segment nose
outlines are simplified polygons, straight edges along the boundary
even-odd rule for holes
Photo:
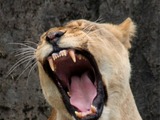
[[[64,35],[65,32],[59,31],[55,31],[57,32],[49,32],[46,37],[46,39],[49,43],[53,44],[57,43],[57,42],[60,38],[60,37]]]

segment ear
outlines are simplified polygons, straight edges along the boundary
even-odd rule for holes
[[[122,35],[121,39],[120,40],[124,46],[128,49],[131,48],[131,43],[130,43],[132,39],[135,35],[136,31],[136,26],[130,18],[127,18],[125,21],[118,25],[118,29],[119,29]]]

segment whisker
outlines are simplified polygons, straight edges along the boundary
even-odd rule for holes
[[[17,67],[30,60],[31,59],[32,59],[31,56],[26,56],[28,57],[25,57],[17,61],[9,70],[7,76],[9,76]],[[30,59],[26,59],[29,58],[30,58]]]
[[[90,24],[83,29],[84,30],[85,30],[89,28],[90,26],[91,28],[90,27],[90,31],[92,27],[93,29],[94,24]],[[100,17],[102,16],[100,16],[96,21],[93,21],[96,23],[104,19]]]
[[[30,40],[24,42],[28,43],[38,46],[38,44],[32,41],[28,41]]]
[[[18,49],[13,49],[14,52],[18,51],[16,52],[21,51],[19,52],[24,51],[36,51],[36,49],[32,48],[16,48]]]
[[[19,58],[17,59],[19,60],[23,59],[24,60],[25,59],[34,57],[34,55],[32,54],[30,55],[22,56]]]
[[[103,22],[104,20],[105,19],[101,16],[99,16],[97,20],[93,22],[97,22],[95,23],[99,22]]]
[[[8,44],[13,44],[13,45],[21,45],[21,46],[24,46],[29,48],[34,48],[28,45],[25,44],[23,43],[8,43]],[[35,48],[34,49],[35,49]]]
[[[21,59],[25,60],[26,59],[33,58],[34,57],[35,58],[34,54],[30,54],[26,55],[25,56],[23,55],[21,56],[16,60],[20,61]]]
[[[27,47],[23,48],[25,47],[17,49],[18,50],[22,50],[22,51],[26,50],[30,50],[35,51],[37,49],[30,47],[32,48]]]
[[[28,80],[29,76],[31,73],[35,68],[37,64],[37,61],[35,61],[28,74],[27,79],[27,83],[28,85]]]
[[[24,51],[26,52],[22,52],[15,55],[15,57],[22,55],[34,55],[33,51]]]
[[[30,49],[26,48],[21,48],[19,49],[14,51],[13,53],[16,54],[15,57],[22,55],[26,55],[24,56],[31,54],[29,55],[34,55],[36,50],[35,50],[28,48]]]
[[[90,27],[90,31],[89,29],[90,32],[92,28],[93,28],[94,24],[90,24],[83,29],[84,31]],[[104,20],[101,16],[95,21],[94,22],[96,23],[100,21]]]
[[[19,66],[28,61],[26,60],[20,64],[18,64],[8,72],[7,77]]]
[[[97,41],[93,41],[91,37],[90,38],[89,34],[93,34],[101,29],[105,29],[103,28],[101,28],[90,32],[87,34],[86,35],[92,42],[96,42]],[[106,46],[107,46],[105,42],[102,38],[98,37],[97,38]],[[95,36],[97,36],[96,34]]]
[[[30,62],[31,63],[35,58],[33,55],[32,60],[31,58],[25,66],[26,68]]]
[[[89,32],[88,30],[86,34],[90,33],[92,28],[94,27],[92,25],[89,30]]]
[[[99,28],[99,29],[92,31],[90,30],[86,33],[85,38],[87,35],[88,39],[89,37],[90,39],[89,34],[96,32],[101,29],[105,29],[103,28]],[[93,26],[92,25],[92,27],[93,27]]]
[[[22,73],[18,76],[17,81],[21,76],[21,74],[22,76],[24,72],[30,67],[36,63],[33,64],[33,63],[29,65],[22,71]]]
[[[84,31],[90,27],[94,26],[92,25],[94,24],[90,24],[84,28],[83,31]]]
[[[29,76],[33,70],[36,66],[37,62],[35,58],[36,46],[37,48],[38,44],[32,41],[26,41],[23,43],[7,43],[12,45],[16,45],[18,46],[15,50],[13,47],[13,51],[15,55],[15,57],[18,57],[18,59],[16,63],[14,63],[14,64],[9,70],[6,77],[7,77],[21,65],[24,65],[24,69],[25,68],[18,77],[17,79],[19,79],[24,73],[24,72],[30,68],[32,68],[29,71],[27,78],[28,76],[29,78]],[[28,77],[27,80],[28,82]]]

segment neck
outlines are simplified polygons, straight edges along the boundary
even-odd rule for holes
[[[99,120],[142,120],[142,118],[140,116],[138,111],[134,100],[133,97],[132,93],[130,88],[128,88],[126,93],[122,92],[124,93],[123,95],[118,93],[119,92],[116,92],[112,94],[108,97],[108,99],[106,107],[105,106],[101,117]]]

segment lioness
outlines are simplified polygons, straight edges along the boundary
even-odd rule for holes
[[[39,44],[36,51],[36,58],[38,62],[38,65],[40,81],[44,96],[48,102],[53,108],[52,114],[49,120],[142,120],[138,112],[130,87],[129,82],[131,69],[128,54],[128,50],[131,46],[130,42],[132,38],[135,34],[135,26],[131,19],[129,18],[119,25],[116,25],[104,23],[97,23],[88,21],[83,19],[79,20],[72,21],[62,27],[56,27],[50,29],[41,36]]]

